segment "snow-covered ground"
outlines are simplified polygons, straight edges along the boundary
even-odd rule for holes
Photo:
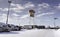
[[[32,30],[19,31],[16,31],[12,32],[14,31],[10,32],[4,32],[0,33],[0,37],[60,37],[60,28],[59,30],[47,29],[34,29]]]

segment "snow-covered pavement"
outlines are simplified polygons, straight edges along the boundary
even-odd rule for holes
[[[47,29],[34,29],[32,30],[19,31],[16,31],[12,32],[14,31],[10,32],[6,32],[0,33],[0,37],[60,37],[60,28],[59,30]]]

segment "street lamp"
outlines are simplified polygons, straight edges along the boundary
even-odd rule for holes
[[[34,19],[35,11],[33,10],[29,10],[30,18],[30,23],[29,21],[30,25],[34,25]]]
[[[6,24],[8,24],[8,21],[9,13],[11,1],[8,1],[9,4],[8,9],[7,15]]]
[[[56,26],[56,20],[59,18],[54,18],[54,26]]]

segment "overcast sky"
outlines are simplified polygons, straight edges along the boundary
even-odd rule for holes
[[[60,25],[60,0],[11,0],[12,2],[10,8],[9,15],[9,19],[8,23],[11,24],[20,25],[18,24],[23,25],[28,25],[30,20],[29,19],[29,10],[31,9],[35,10],[35,15],[34,20],[35,24],[40,25],[53,25],[54,23],[54,19],[55,17],[59,19],[56,20],[56,25]],[[9,3],[8,5],[8,0],[0,0],[0,22],[6,23],[6,16],[8,15],[6,15],[8,11],[8,7]]]

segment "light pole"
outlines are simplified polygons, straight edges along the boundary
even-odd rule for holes
[[[56,20],[59,18],[54,18],[54,26],[56,26]]]
[[[9,13],[11,1],[8,1],[9,4],[8,9],[7,15],[6,24],[8,24],[8,21]]]
[[[29,21],[30,25],[34,25],[34,16],[35,18],[34,14],[35,16],[35,11],[33,10],[29,10],[30,18],[30,23]]]

